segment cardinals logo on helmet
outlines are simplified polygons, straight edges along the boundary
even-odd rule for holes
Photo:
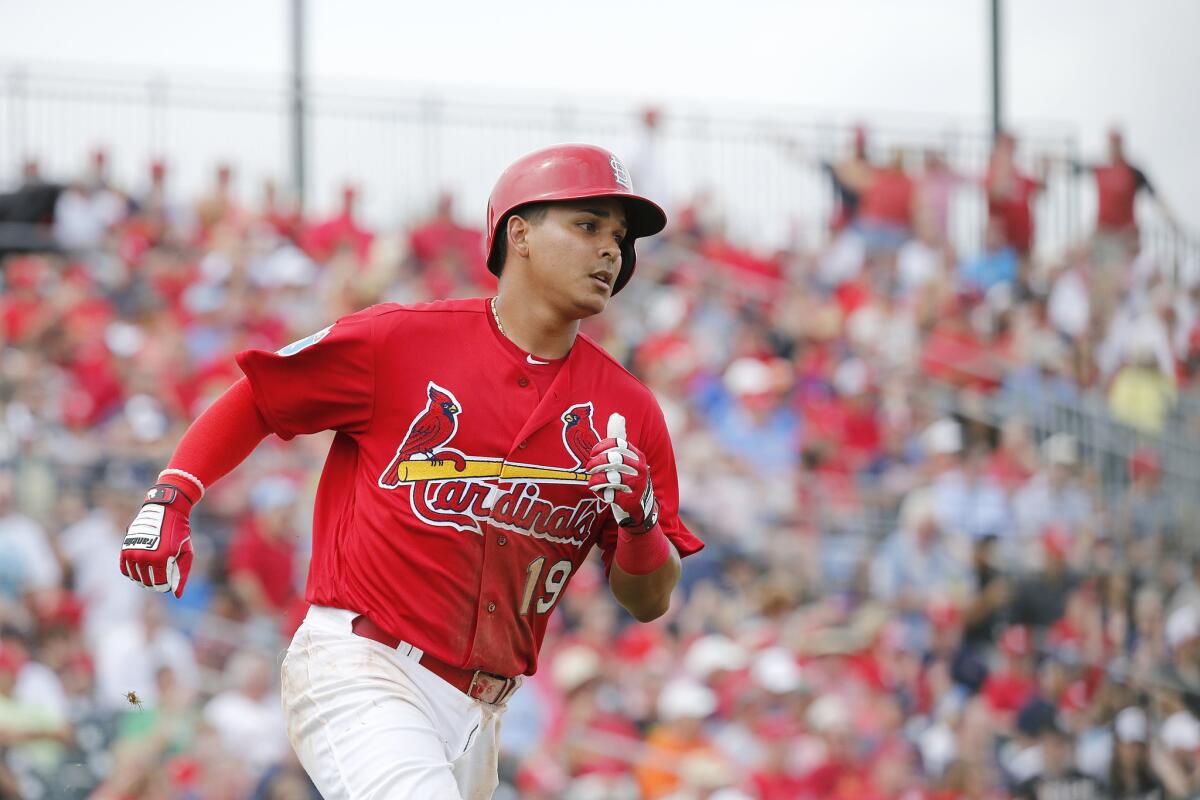
[[[633,185],[628,171],[620,160],[614,154],[610,161],[610,166],[612,167],[615,181],[629,191],[633,191]]]

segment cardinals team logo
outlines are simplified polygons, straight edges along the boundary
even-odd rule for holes
[[[485,519],[491,526],[550,541],[581,546],[590,538],[594,524],[605,508],[603,502],[586,490],[588,476],[583,469],[593,446],[600,440],[592,424],[593,403],[574,404],[561,415],[563,446],[573,464],[567,467],[519,463],[497,458],[473,456],[451,446],[463,408],[451,391],[429,381],[425,409],[413,419],[395,454],[378,480],[379,488],[396,490],[408,485],[411,493],[411,509],[426,524],[482,534]],[[557,500],[570,499],[570,505],[553,502]]]
[[[610,161],[610,165],[613,171],[615,181],[629,191],[633,191],[632,181],[628,171],[622,162],[614,155],[613,155]]]
[[[568,453],[576,462],[576,470],[582,472],[584,466],[589,459],[591,450],[600,441],[592,422],[593,409],[592,402],[571,406],[562,417],[564,424],[562,435],[564,444]]]

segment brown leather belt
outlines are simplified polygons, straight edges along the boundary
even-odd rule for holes
[[[490,704],[498,704],[504,702],[520,684],[518,678],[507,678],[480,670],[473,671],[451,665],[423,652],[418,660],[421,665],[460,691],[472,698]],[[352,620],[351,629],[354,634],[377,642],[391,649],[399,649],[404,656],[402,645],[412,648],[399,638],[390,634],[364,615],[359,615]]]

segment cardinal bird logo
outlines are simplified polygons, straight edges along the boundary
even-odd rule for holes
[[[607,505],[587,489],[588,475],[583,468],[599,438],[592,424],[593,403],[571,405],[562,415],[562,441],[574,464],[566,466],[562,457],[552,458],[560,464],[530,463],[458,449],[451,443],[458,430],[461,407],[452,393],[431,381],[427,383],[428,401],[410,424],[395,455],[378,479],[378,487],[387,490],[405,490],[413,517],[428,525],[483,536],[489,526],[554,543],[583,547],[603,524]],[[552,421],[546,427],[548,437],[553,435]]]
[[[576,462],[575,470],[580,472],[589,459],[591,450],[599,441],[599,437],[592,424],[593,407],[592,402],[572,406],[563,414],[562,419],[564,423],[563,434],[564,444],[568,452]]]
[[[397,452],[394,462],[410,460],[416,455],[420,454],[433,463],[440,463],[435,457],[436,451],[450,440],[456,432],[458,423],[457,415],[461,412],[461,407],[455,397],[448,391],[430,381],[428,385],[428,395],[429,401],[424,412],[414,420]]]

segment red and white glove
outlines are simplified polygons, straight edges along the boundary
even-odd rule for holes
[[[625,438],[624,419],[615,413],[609,420],[608,437],[594,445],[585,468],[590,476],[588,487],[610,505],[619,525],[635,535],[653,530],[658,521],[659,511],[645,455]]]
[[[127,530],[121,552],[120,571],[127,577],[148,589],[158,592],[172,591],[178,599],[182,595],[193,559],[189,518],[194,501],[178,487],[165,483],[159,483],[148,489],[143,506]]]

